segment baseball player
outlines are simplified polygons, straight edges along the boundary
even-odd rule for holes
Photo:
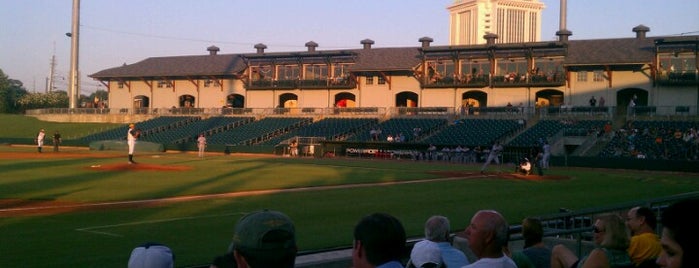
[[[528,158],[523,158],[518,167],[516,171],[518,172],[516,173],[521,173],[525,175],[530,175],[532,166],[531,163]]]
[[[543,153],[543,155],[541,167],[545,169],[548,169],[549,167],[549,163],[551,155],[551,147],[547,140],[545,141],[542,147]]]
[[[487,159],[482,167],[480,172],[484,174],[484,171],[490,163],[490,162],[494,161],[499,165],[500,163],[499,158],[499,154],[503,149],[503,148],[497,140],[492,147],[487,158]]]
[[[41,128],[38,134],[36,140],[38,148],[37,146],[37,148],[39,153],[42,153],[42,148],[44,143],[45,135],[45,130]]]
[[[198,154],[199,158],[203,158],[204,156],[206,145],[207,144],[205,135],[203,133],[201,134],[200,134],[197,140],[198,152]]]
[[[62,140],[61,141],[61,136],[58,130],[56,130],[53,136],[53,150],[54,152],[58,152],[59,150],[59,146]]]
[[[133,164],[137,163],[133,160],[134,148],[135,150],[135,144],[137,139],[140,134],[135,128],[135,124],[130,124],[127,133],[128,154],[128,162],[129,164]]]

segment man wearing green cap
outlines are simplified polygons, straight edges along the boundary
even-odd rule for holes
[[[263,210],[250,213],[242,217],[236,225],[232,243],[233,252],[238,268],[246,268],[275,267],[290,268],[294,267],[297,250],[294,225],[290,218],[281,212],[269,210]]]

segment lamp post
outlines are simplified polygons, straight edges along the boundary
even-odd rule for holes
[[[78,65],[79,47],[79,18],[80,0],[73,0],[72,19],[72,28],[70,33],[66,33],[67,36],[71,38],[71,58],[70,62],[69,85],[68,91],[69,97],[69,108],[72,109],[76,108],[79,99],[80,89]]]

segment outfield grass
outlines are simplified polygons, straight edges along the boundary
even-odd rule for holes
[[[124,124],[104,123],[73,123],[53,122],[41,121],[34,117],[21,115],[9,114],[0,114],[0,121],[3,127],[0,130],[0,139],[6,138],[19,139],[23,138],[34,139],[41,128],[46,130],[46,140],[48,145],[55,131],[59,131],[64,139],[74,139],[95,133],[104,131],[118,127],[124,127]]]
[[[388,212],[402,220],[410,236],[421,236],[423,221],[435,213],[450,217],[454,229],[464,229],[475,210],[486,208],[498,209],[512,223],[517,223],[525,216],[554,213],[561,207],[577,209],[636,201],[699,190],[699,183],[693,175],[636,171],[573,169],[553,169],[548,173],[571,176],[570,180],[533,181],[487,178],[396,184],[366,184],[432,179],[438,177],[426,172],[438,170],[477,170],[480,166],[471,166],[390,160],[328,159],[299,159],[234,155],[216,155],[200,161],[194,154],[171,153],[136,156],[144,164],[168,166],[191,166],[191,171],[105,171],[89,167],[126,162],[122,152],[115,152],[112,158],[92,158],[93,152],[82,150],[86,157],[39,159],[3,159],[0,165],[0,199],[45,200],[74,203],[123,201],[268,189],[312,188],[303,191],[270,193],[253,196],[227,197],[166,204],[153,207],[74,212],[54,215],[14,216],[0,216],[0,253],[0,267],[124,267],[132,248],[145,241],[155,241],[167,244],[176,252],[178,267],[206,264],[215,256],[224,252],[230,241],[234,224],[243,213],[265,208],[283,211],[293,219],[298,229],[299,246],[302,251],[351,245],[352,227],[361,216],[378,211]],[[34,151],[32,147],[0,147],[0,151]],[[321,189],[317,186],[361,185],[353,188]],[[502,166],[497,167],[510,172],[510,167]]]

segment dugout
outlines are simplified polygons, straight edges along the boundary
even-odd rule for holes
[[[299,156],[305,156],[320,157],[324,156],[324,151],[322,148],[325,141],[325,137],[299,137],[297,136],[286,140],[281,142],[274,147],[274,154],[277,155],[287,156],[291,155],[291,143],[295,141],[297,145],[296,149]]]

